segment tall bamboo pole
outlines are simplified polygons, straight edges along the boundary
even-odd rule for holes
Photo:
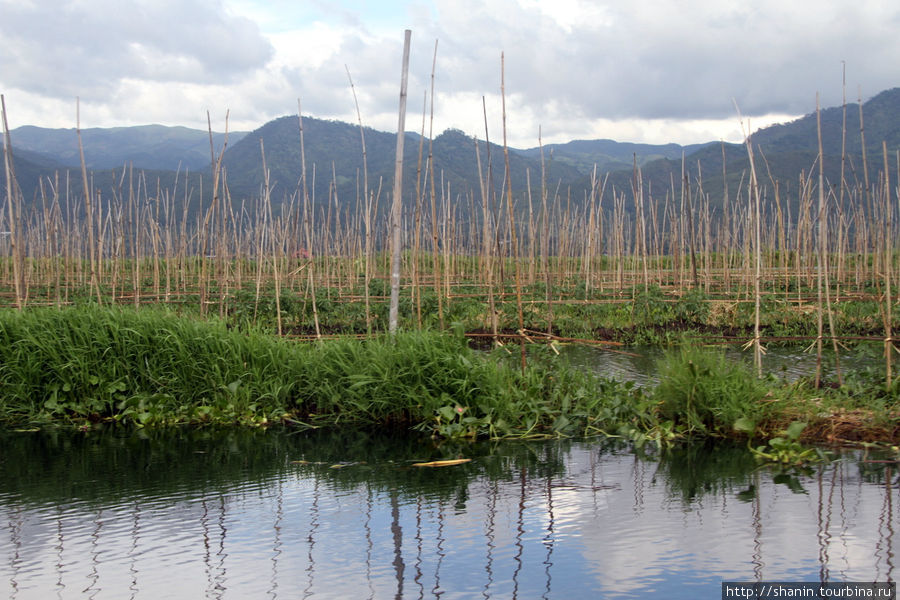
[[[515,269],[516,296],[517,302],[518,327],[521,353],[521,366],[523,373],[526,368],[526,353],[524,335],[524,321],[521,282],[521,274],[518,245],[514,218],[514,214],[508,145],[507,140],[505,90],[505,57],[501,52],[501,91],[504,159],[505,165],[506,194],[512,257]]]
[[[312,246],[310,218],[312,209],[309,197],[306,174],[305,146],[301,103],[298,97],[298,123],[300,139],[301,161],[302,198],[304,209],[304,227],[306,239],[308,266],[307,278],[311,296],[314,325],[317,339],[321,339],[321,334],[317,308],[314,272],[315,268],[314,250]]]
[[[20,239],[21,232],[19,227],[20,215],[19,191],[16,182],[10,137],[7,120],[7,116],[4,96],[0,94],[0,108],[2,108],[2,121],[4,140],[4,160],[6,179],[6,189],[9,220],[9,232],[12,257],[12,263],[17,309],[22,310],[25,305],[23,255]]]
[[[88,247],[90,270],[90,285],[95,291],[98,304],[102,304],[102,302],[97,274],[97,257],[95,254],[95,246],[93,220],[92,205],[91,200],[92,194],[88,179],[86,166],[83,149],[80,126],[80,98],[76,98],[76,133],[78,141],[79,152],[83,183],[84,200],[86,213],[85,220],[88,231]]]
[[[407,98],[407,89],[411,31],[407,29],[404,34],[404,45],[402,63],[397,137],[393,197],[391,216],[391,250],[392,254],[391,267],[391,293],[389,311],[389,333],[395,334],[398,327],[399,294],[401,261],[401,217],[402,197],[403,151],[405,133],[405,122]]]
[[[754,317],[754,336],[750,343],[754,351],[754,362],[758,376],[762,377],[762,358],[763,350],[760,339],[760,304],[761,296],[760,292],[761,274],[761,241],[760,196],[754,161],[754,157],[752,145],[752,135],[746,135],[745,140],[750,166],[750,172],[751,178],[749,194],[749,199],[752,205],[748,214],[752,215],[755,264],[754,291],[755,306]],[[741,118],[741,124],[743,129],[743,122]]]
[[[888,157],[886,141],[882,141],[884,161],[884,188],[883,192],[885,209],[885,226],[883,263],[885,285],[884,304],[885,308],[884,313],[885,339],[884,348],[886,367],[886,385],[889,389],[893,383],[892,370],[892,354],[894,347],[892,336],[892,301],[891,278],[893,259],[893,239],[892,216],[893,211],[890,200],[890,190],[888,164]]]

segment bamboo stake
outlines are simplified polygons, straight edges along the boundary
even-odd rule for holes
[[[16,305],[19,310],[25,309],[24,275],[23,270],[23,255],[21,246],[19,221],[20,217],[20,205],[19,200],[20,194],[16,182],[11,143],[7,120],[7,116],[4,96],[0,94],[0,107],[2,107],[2,120],[4,140],[4,160],[6,179],[6,190],[9,219],[9,233],[12,258],[12,264],[16,298]]]
[[[429,171],[429,186],[431,206],[432,228],[432,272],[434,292],[437,298],[439,327],[444,329],[443,302],[443,296],[441,292],[441,282],[440,263],[438,251],[438,229],[435,184],[433,148],[434,88],[434,79],[438,41],[436,39],[434,51],[431,76],[430,112],[429,133],[429,150],[427,163]]]
[[[894,346],[892,336],[891,276],[893,259],[893,252],[892,209],[890,201],[890,192],[887,149],[885,140],[882,144],[884,159],[884,200],[886,215],[885,224],[884,261],[885,298],[884,303],[885,308],[884,312],[885,334],[884,348],[886,367],[886,385],[889,389],[893,384],[892,370],[892,354]]]
[[[404,46],[402,62],[400,97],[394,180],[393,199],[391,214],[392,246],[391,279],[391,294],[389,310],[389,332],[394,335],[398,328],[399,295],[401,260],[401,213],[403,162],[403,149],[404,145],[408,71],[410,48],[411,30],[406,29],[404,35]]]
[[[102,302],[97,274],[97,268],[95,252],[93,217],[91,201],[91,187],[89,186],[80,129],[80,99],[76,97],[76,133],[78,141],[79,152],[83,182],[84,199],[85,207],[85,221],[87,225],[88,233],[88,249],[90,260],[90,281],[91,287],[95,290],[98,304],[102,304]]]
[[[307,280],[310,291],[314,325],[317,339],[321,339],[321,333],[317,307],[315,281],[314,277],[315,261],[311,233],[311,225],[310,221],[312,209],[309,196],[306,175],[306,164],[304,135],[301,103],[298,97],[298,122],[300,138],[301,158],[301,173],[304,214],[304,227],[306,235],[306,240],[308,265]],[[363,139],[363,151],[365,154],[365,144]],[[315,183],[313,183],[313,194],[315,191]],[[368,320],[368,303],[367,305],[367,322]],[[362,136],[362,127],[360,122],[360,128]],[[314,179],[315,177],[315,165],[314,167]]]
[[[515,268],[515,277],[518,323],[518,329],[521,333],[524,329],[524,323],[518,243],[514,221],[514,215],[511,185],[509,154],[507,140],[505,90],[505,60],[504,53],[501,53],[501,90],[504,158],[505,166],[506,192],[510,239],[512,247],[511,252]],[[525,338],[520,336],[521,366],[523,374],[526,368],[526,359]]]
[[[755,250],[755,266],[754,289],[755,306],[754,321],[754,337],[750,344],[754,350],[754,362],[758,377],[762,377],[762,358],[763,350],[760,340],[760,311],[761,253],[760,216],[760,199],[752,146],[752,135],[745,135],[751,174],[750,197],[753,207],[752,215],[754,224],[753,235]],[[743,129],[743,122],[741,118],[741,124]]]

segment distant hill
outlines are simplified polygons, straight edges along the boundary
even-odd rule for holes
[[[543,147],[544,160],[552,160],[573,166],[583,174],[591,173],[595,165],[599,174],[620,170],[632,170],[635,161],[639,167],[659,159],[680,160],[683,154],[689,155],[708,144],[698,144],[683,146],[674,143],[659,145],[618,142],[606,138],[596,140],[577,140],[562,144],[548,144]],[[520,154],[533,158],[540,158],[541,147],[524,150],[516,150]]]
[[[232,197],[259,196],[263,181],[260,139],[265,149],[273,200],[277,201],[296,192],[301,180],[300,136],[297,116],[285,116],[270,122],[248,134],[226,152],[224,164]],[[363,149],[359,127],[348,123],[303,117],[307,178],[310,184],[309,192],[317,204],[327,203],[333,183],[340,203],[355,203],[364,188]],[[434,138],[431,149],[434,165],[435,187],[449,188],[451,198],[471,202],[473,196],[480,207],[481,197],[474,140],[458,130],[448,130]],[[397,135],[364,127],[365,144],[369,189],[377,193],[380,181],[382,186],[380,202],[384,206],[389,201],[393,183]],[[425,139],[420,163],[419,154],[421,137],[407,131],[404,147],[404,198],[414,197],[417,178],[424,193],[429,145]],[[520,192],[526,188],[526,171],[530,170],[533,184],[540,184],[540,161],[519,153],[510,152],[510,167],[514,190]],[[490,151],[482,141],[480,148],[483,177],[488,177],[488,160],[491,160],[495,193],[502,188],[504,172],[503,148],[491,143]],[[550,166],[550,177],[571,182],[580,181],[584,176],[574,167],[559,163]]]
[[[159,125],[83,129],[81,133],[86,165],[89,169],[96,170],[119,168],[131,163],[136,168],[152,170],[198,170],[208,167],[210,163],[210,144],[208,132],[184,127],[170,127]],[[80,167],[76,129],[50,129],[24,125],[9,132],[15,155],[23,150],[33,152],[63,167]],[[224,137],[223,133],[213,133],[213,144],[217,148],[222,145]],[[244,136],[244,132],[228,133],[229,145]]]
[[[683,170],[694,194],[701,187],[714,206],[720,204],[726,184],[732,199],[748,180],[749,163],[745,145],[714,142],[687,146],[621,143],[610,140],[578,140],[563,144],[544,145],[542,166],[540,148],[509,149],[513,196],[519,210],[527,210],[529,181],[534,209],[539,205],[542,168],[550,194],[558,191],[565,202],[579,203],[587,196],[594,164],[600,177],[607,178],[607,192],[630,196],[636,169],[640,172],[644,195],[662,202],[668,193],[680,198]],[[206,131],[154,125],[106,129],[82,130],[85,155],[96,187],[112,186],[126,164],[145,172],[150,189],[174,185],[176,168],[192,171],[191,184],[200,187],[199,177],[205,175],[204,193],[209,192],[209,137]],[[223,164],[233,204],[260,195],[263,179],[260,139],[264,145],[274,203],[296,200],[301,177],[300,138],[297,116],[284,116],[248,133],[230,133]],[[352,209],[363,194],[363,154],[359,127],[349,123],[303,117],[307,175],[310,195],[319,206],[334,201]],[[811,105],[809,114],[794,121],[761,129],[752,135],[760,184],[770,189],[776,180],[785,198],[795,197],[801,173],[809,174],[817,163],[817,133],[815,107]],[[55,171],[79,168],[77,141],[74,131],[21,127],[11,133],[19,183],[27,200],[36,197],[39,177],[51,177]],[[434,186],[448,194],[461,216],[473,209],[480,211],[481,195],[474,139],[457,130],[447,130],[433,139]],[[826,178],[831,186],[839,184],[842,144],[846,149],[845,177],[851,186],[862,182],[862,145],[858,104],[821,109]],[[883,162],[883,143],[894,166],[900,145],[900,88],[883,91],[863,104],[866,148],[870,181],[876,181]],[[364,128],[369,188],[374,193],[381,187],[380,206],[387,206],[392,191],[396,134]],[[404,159],[404,202],[413,202],[418,177],[421,197],[431,199],[425,186],[430,145],[417,134],[407,132]],[[491,180],[495,208],[505,187],[503,148],[478,142],[483,181]],[[214,145],[221,148],[223,134],[214,134]],[[191,203],[199,207],[199,192],[194,192]],[[420,161],[420,142],[425,142]]]
[[[778,124],[755,131],[750,138],[753,145],[759,182],[771,195],[774,182],[778,182],[784,197],[795,201],[801,174],[817,176],[818,148],[817,118],[813,105],[811,113],[788,123]],[[836,186],[840,184],[842,145],[846,156],[844,176],[847,186],[864,185],[859,103],[848,103],[845,107],[820,108],[826,185]],[[700,182],[714,204],[720,204],[726,181],[731,197],[737,192],[743,179],[745,187],[749,177],[749,160],[745,145],[713,143],[703,146],[685,158],[684,166],[694,191]],[[896,154],[900,147],[900,87],[880,92],[862,105],[869,182],[876,182],[878,173],[883,170],[883,147],[887,148],[889,165],[896,165]],[[677,186],[681,176],[682,160],[666,158],[645,164],[642,169],[646,189],[649,185],[658,194],[670,189],[673,178]],[[630,173],[618,172],[610,178],[621,187],[630,186]],[[723,157],[726,174],[723,178]]]

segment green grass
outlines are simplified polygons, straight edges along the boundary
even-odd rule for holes
[[[681,433],[693,433],[727,435],[733,431],[752,432],[768,417],[771,410],[771,390],[768,384],[755,376],[746,364],[728,359],[723,352],[687,346],[683,346],[666,354],[660,362],[659,371],[660,382],[653,391],[653,398],[658,401],[658,410],[660,418]]]
[[[458,323],[451,332],[401,332],[395,336],[379,335],[363,340],[345,338],[316,342],[295,342],[254,329],[238,328],[217,319],[203,320],[158,308],[126,309],[85,306],[62,309],[0,310],[0,423],[16,426],[67,423],[83,428],[93,423],[113,423],[140,427],[215,424],[261,426],[281,423],[296,427],[402,427],[441,437],[462,439],[606,434],[636,442],[663,445],[691,437],[772,437],[797,420],[808,424],[803,436],[820,440],[851,439],[897,442],[899,383],[889,388],[878,384],[878,375],[849,377],[844,388],[817,390],[802,382],[790,385],[756,377],[743,365],[729,361],[721,353],[683,345],[668,352],[660,367],[660,383],[652,390],[595,376],[570,366],[544,346],[530,345],[526,370],[520,369],[518,352],[483,353],[469,348]],[[852,425],[835,434],[835,420]]]
[[[572,400],[597,398],[598,380],[558,364],[535,364],[523,373],[507,360],[470,350],[460,332],[451,335],[423,332],[374,337],[365,341],[344,339],[313,343],[296,343],[259,332],[239,332],[216,320],[204,321],[163,311],[83,307],[63,309],[0,310],[0,419],[8,423],[36,423],[52,421],[130,423],[144,426],[191,423],[238,423],[256,425],[278,422],[316,426],[349,424],[408,426],[450,437],[574,433],[587,422],[589,411]]]

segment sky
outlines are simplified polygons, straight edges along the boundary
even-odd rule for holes
[[[577,139],[611,139],[623,142],[691,144],[720,140],[738,142],[749,132],[772,123],[785,122],[815,110],[817,94],[822,107],[866,99],[900,84],[900,3],[891,0],[487,0],[0,0],[0,93],[4,96],[10,129],[23,125],[65,128],[112,127],[155,123],[221,131],[227,129],[250,131],[275,118],[300,112],[306,117],[342,120],[386,131],[397,131],[404,29],[412,32],[405,130],[437,135],[449,127],[502,143],[504,98],[508,144],[522,149]]]

